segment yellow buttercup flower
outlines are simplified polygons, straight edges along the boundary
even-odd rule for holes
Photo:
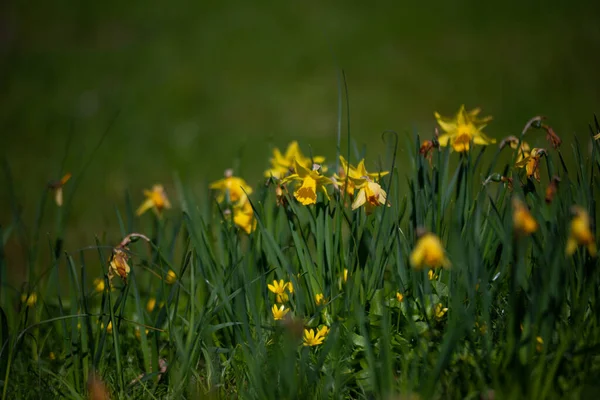
[[[317,331],[317,335],[322,337],[325,338],[328,334],[330,332],[330,328],[328,326],[324,325]]]
[[[166,275],[165,279],[165,283],[170,284],[168,285],[174,284],[177,280],[177,276],[175,272],[172,270],[170,268]]]
[[[153,297],[152,297],[147,301],[146,308],[147,312],[150,313],[155,309],[156,303],[156,299]]]
[[[282,320],[289,311],[289,309],[286,309],[284,305],[282,305],[278,307],[274,304],[272,307],[272,313],[275,321],[276,320]]]
[[[444,249],[440,240],[434,233],[427,233],[420,237],[410,257],[410,262],[414,269],[420,269],[426,266],[431,268],[446,267],[450,267],[450,263],[446,257]]]
[[[532,216],[529,210],[525,204],[517,198],[513,198],[513,229],[517,232],[524,235],[530,235],[538,229],[538,225],[536,221]]]
[[[306,168],[311,168],[313,163],[322,164],[325,160],[325,158],[320,156],[316,156],[312,159],[304,156],[301,151],[297,142],[293,140],[288,146],[285,154],[282,154],[280,150],[276,147],[273,151],[273,156],[270,160],[271,164],[271,168],[265,171],[264,176],[268,178],[271,176],[280,180],[293,171],[295,167],[294,162],[297,161],[298,163]]]
[[[67,173],[58,181],[49,183],[48,186],[49,189],[54,190],[56,204],[60,207],[63,205],[63,189],[64,185],[68,182],[72,175],[71,173]]]
[[[448,310],[448,308],[443,306],[441,303],[437,303],[434,310],[434,315],[436,319],[442,319]]]
[[[243,201],[241,205],[239,201],[233,208],[233,221],[235,225],[239,227],[243,230],[248,234],[255,230],[257,222],[254,216],[252,207],[249,201]]]
[[[309,329],[311,330],[304,329],[304,336],[303,345],[306,346],[316,346],[322,344],[325,338],[325,337],[321,336],[321,331],[317,331],[317,334],[315,334],[314,329]]]
[[[229,169],[225,171],[225,178],[211,183],[209,187],[214,190],[218,190],[219,192],[217,199],[219,203],[223,202],[227,198],[231,203],[235,203],[241,200],[246,201],[246,195],[252,194],[252,188],[241,178],[233,176],[233,171]]]
[[[444,147],[450,145],[453,147],[454,151],[461,152],[468,151],[470,147],[471,141],[475,144],[480,145],[488,145],[496,142],[496,140],[488,137],[481,131],[493,117],[490,116],[479,119],[477,116],[481,110],[477,108],[471,111],[467,112],[463,104],[454,118],[447,118],[443,117],[435,111],[434,115],[440,127],[446,132],[438,137],[439,144]]]
[[[315,301],[316,305],[324,305],[326,302],[326,300],[323,294],[321,293],[319,293],[315,295]]]
[[[288,301],[288,294],[284,291],[288,290],[291,294],[293,291],[293,286],[290,285],[292,282],[285,283],[283,279],[279,281],[275,280],[274,279],[273,284],[268,284],[268,289],[276,295],[276,303],[284,303]],[[289,285],[291,288],[289,291]]]
[[[143,192],[146,198],[146,199],[135,212],[139,216],[141,215],[151,208],[155,211],[157,215],[161,215],[162,209],[170,209],[171,205],[165,191],[163,186],[158,184],[153,185],[152,190],[144,190]]]
[[[404,295],[401,293],[400,292],[396,292],[396,300],[399,302],[403,302],[404,298]]]
[[[377,173],[369,173],[366,169],[364,163],[364,159],[361,160],[356,167],[349,164],[341,154],[339,158],[341,163],[339,171],[339,175],[334,173],[334,177],[337,182],[342,182],[348,195],[353,196],[355,191],[356,186],[355,182],[358,181],[361,183],[368,178],[373,181],[378,180],[389,173],[389,171],[384,171]]]
[[[25,293],[21,295],[21,302],[25,304],[28,307],[34,307],[37,302],[37,294],[34,292],[32,292],[28,294]]]
[[[317,196],[317,190],[321,190],[329,200],[326,185],[332,184],[331,179],[320,174],[318,170],[318,165],[313,166],[313,169],[309,169],[300,164],[298,161],[295,161],[295,173],[283,179],[282,183],[286,183],[292,181],[298,181],[302,182],[301,186],[294,192],[294,195],[297,200],[304,205],[316,204]]]
[[[433,280],[437,279],[438,275],[437,276],[431,268],[428,272],[428,278],[429,280]]]
[[[104,291],[105,287],[105,284],[104,279],[100,278],[96,278],[93,282],[93,286],[95,291],[100,293]]]
[[[372,181],[368,177],[360,181],[359,180],[351,179],[359,190],[352,205],[352,211],[364,205],[367,214],[371,214],[375,207],[386,204],[387,196],[386,192],[381,187],[379,184]]]
[[[574,216],[571,222],[570,229],[570,234],[567,243],[566,251],[567,255],[573,255],[579,246],[586,246],[590,255],[595,258],[597,250],[594,233],[591,230],[589,215],[586,210],[578,206],[573,207]]]

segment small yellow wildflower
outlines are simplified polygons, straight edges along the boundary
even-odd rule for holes
[[[447,307],[443,307],[442,303],[437,303],[434,310],[434,315],[438,320],[443,318],[446,313],[448,310],[448,308]]]
[[[368,173],[364,164],[364,159],[361,160],[356,167],[349,164],[341,154],[339,158],[341,163],[339,171],[339,175],[335,174],[334,175],[335,180],[344,183],[345,189],[348,195],[353,196],[355,191],[356,186],[355,184],[356,180],[361,181],[361,182],[367,178],[373,181],[378,180],[383,176],[387,175],[390,171],[384,171],[377,173]]]
[[[431,268],[428,272],[428,279],[431,281],[437,279],[438,275],[434,273],[434,272]]]
[[[152,298],[149,298],[146,305],[146,309],[148,313],[152,313],[155,308],[156,304],[156,300],[154,297],[150,297]]]
[[[284,305],[283,304],[278,307],[275,303],[272,307],[272,313],[275,321],[276,320],[282,320],[289,311],[289,309],[286,309]]]
[[[292,141],[288,146],[284,156],[278,148],[273,149],[273,156],[270,160],[271,164],[271,168],[265,171],[264,176],[268,178],[273,177],[280,180],[293,171],[295,161],[307,168],[311,168],[312,164],[316,163],[320,164],[324,162],[325,158],[320,156],[316,156],[312,158],[305,157],[302,153],[297,142],[298,141]]]
[[[324,325],[317,331],[317,335],[322,337],[325,338],[328,334],[330,332],[330,328],[328,326]]]
[[[63,189],[64,185],[68,182],[72,175],[71,173],[67,173],[58,181],[49,183],[48,186],[49,189],[54,190],[56,204],[60,207],[63,205]]]
[[[322,305],[324,305],[326,302],[326,300],[323,294],[321,293],[319,293],[315,295],[315,302],[317,306]]]
[[[316,204],[317,196],[317,190],[322,190],[326,197],[329,199],[326,186],[332,183],[331,179],[320,174],[318,164],[313,165],[313,169],[309,169],[300,164],[298,161],[295,161],[295,171],[296,172],[283,179],[282,183],[286,183],[292,181],[301,181],[302,183],[300,187],[294,192],[294,196],[298,201],[304,205]]]
[[[286,283],[282,280],[278,281],[274,280],[272,284],[268,284],[268,289],[276,295],[276,303],[284,303],[288,301],[288,294],[285,292],[287,288],[289,291],[290,282]],[[291,294],[293,291],[293,285],[290,292]]]
[[[566,255],[573,255],[579,246],[587,246],[588,252],[592,257],[596,257],[597,250],[595,238],[590,226],[590,217],[586,210],[578,206],[573,207],[574,216],[571,222],[570,229],[570,234],[567,242],[566,251]]]
[[[410,262],[414,269],[420,269],[426,266],[431,268],[446,267],[446,268],[450,267],[450,263],[445,255],[445,251],[439,238],[435,234],[427,233],[420,237],[410,257]]]
[[[303,345],[306,346],[316,346],[322,344],[325,338],[321,335],[321,331],[317,331],[317,334],[315,335],[314,329],[309,329],[311,330],[304,329],[304,336]]]
[[[529,210],[525,204],[516,197],[513,200],[513,228],[517,233],[528,236],[535,232],[538,228],[538,225],[536,221],[532,216]]]
[[[140,206],[135,213],[139,216],[146,212],[148,210],[152,208],[157,215],[161,215],[163,209],[170,209],[171,205],[165,191],[163,186],[159,184],[154,184],[151,190],[144,190],[143,192],[146,198],[146,199]]]
[[[245,232],[249,234],[256,229],[257,223],[256,219],[254,218],[253,211],[252,207],[249,201],[244,201],[242,202],[238,202],[233,208],[233,220],[234,224],[241,228]]]
[[[104,279],[100,278],[95,278],[93,282],[93,286],[95,291],[100,293],[104,291],[105,287],[105,283]]]
[[[537,336],[536,339],[536,350],[537,352],[541,352],[543,349],[544,342],[542,338],[543,337]]]
[[[287,289],[291,295],[292,294],[294,293],[294,287],[292,281],[288,281],[290,282],[287,282]]]
[[[401,293],[400,292],[396,292],[396,300],[399,302],[403,302],[404,298],[404,295]]]
[[[209,185],[210,189],[218,190],[219,192],[216,200],[220,203],[226,199],[226,195],[230,203],[235,203],[241,200],[244,204],[247,195],[252,194],[252,188],[241,178],[233,176],[233,171],[229,169],[225,171],[225,178],[214,182]]]
[[[172,270],[170,268],[166,275],[165,279],[165,283],[170,284],[168,285],[174,284],[177,280],[177,276],[175,272]]]
[[[496,142],[496,140],[488,137],[484,134],[481,131],[493,117],[489,116],[481,119],[476,118],[481,110],[477,108],[471,111],[467,112],[463,104],[454,118],[448,118],[442,117],[439,113],[435,112],[434,114],[437,121],[440,126],[446,133],[439,136],[438,141],[441,146],[445,147],[451,145],[456,152],[463,152],[469,150],[471,141],[475,144],[480,145],[488,145]]]
[[[371,214],[375,207],[386,204],[387,194],[378,183],[372,182],[368,176],[364,179],[358,180],[354,179],[350,179],[359,190],[352,205],[352,211],[364,205],[367,214]]]
[[[32,292],[28,294],[26,293],[22,294],[21,299],[21,300],[23,304],[24,302],[27,307],[34,307],[37,302],[37,294],[34,292]]]

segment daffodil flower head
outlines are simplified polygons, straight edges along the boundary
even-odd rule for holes
[[[112,278],[116,275],[120,276],[126,283],[127,276],[130,272],[130,268],[127,262],[129,257],[123,248],[117,247],[113,249],[113,253],[109,265],[109,269],[108,273],[109,279],[112,283]]]
[[[546,150],[542,148],[532,148],[528,155],[524,156],[520,161],[515,164],[517,168],[525,168],[527,176],[536,179],[539,183],[540,179],[540,172],[539,167],[541,155],[542,156],[546,154]]]
[[[360,179],[356,179],[352,178],[349,180],[353,181],[355,186],[358,190],[352,206],[352,211],[364,205],[365,206],[365,210],[368,215],[372,213],[375,208],[382,205],[386,205],[387,199],[387,194],[378,183],[373,182],[369,176],[364,176]]]
[[[493,117],[490,116],[479,119],[477,116],[481,110],[477,108],[468,112],[463,104],[454,118],[449,118],[443,117],[435,111],[434,115],[439,125],[446,132],[438,137],[438,141],[441,146],[445,147],[449,145],[457,152],[464,152],[469,150],[471,142],[478,145],[488,145],[496,142],[496,140],[485,135],[482,130]]]
[[[314,163],[322,164],[325,160],[325,158],[321,156],[316,156],[312,158],[305,157],[301,151],[297,141],[292,141],[288,146],[284,155],[277,147],[273,151],[273,156],[270,160],[271,164],[271,168],[265,171],[264,176],[268,178],[271,177],[278,179],[282,179],[289,174],[295,169],[295,163],[296,161],[308,169]]]
[[[294,196],[301,204],[305,205],[316,204],[317,198],[317,191],[320,189],[329,200],[326,185],[332,184],[331,179],[320,174],[318,166],[313,166],[313,169],[309,169],[301,165],[296,159],[295,164],[295,173],[290,175],[283,180],[282,183],[286,183],[292,181],[297,181],[301,182],[300,187],[294,192]]]
[[[538,225],[536,221],[531,214],[528,208],[522,201],[515,197],[513,200],[513,230],[519,234],[527,236],[531,234],[538,230]]]
[[[289,311],[289,307],[287,310],[283,304],[278,307],[275,303],[271,310],[275,321],[276,320],[282,320],[286,315]]]
[[[362,183],[365,176],[374,181],[379,179],[389,173],[389,171],[384,171],[377,173],[370,173],[366,170],[364,158],[361,160],[356,167],[348,163],[344,157],[340,155],[340,164],[339,174],[334,174],[333,177],[335,180],[343,183],[348,195],[353,196],[356,188],[355,182],[358,180]]]
[[[139,216],[146,212],[147,210],[152,209],[154,210],[156,214],[160,216],[163,210],[172,208],[163,186],[159,184],[154,184],[151,190],[144,190],[144,195],[146,199],[135,212]]]
[[[567,243],[566,251],[567,255],[573,255],[579,246],[586,246],[591,257],[595,257],[597,253],[597,248],[594,235],[591,229],[590,217],[587,211],[581,207],[575,205],[572,209],[574,216],[571,221],[570,228],[570,234]]]
[[[439,238],[434,233],[426,233],[419,238],[415,247],[410,256],[410,262],[414,269],[421,269],[424,267],[434,268],[443,267],[450,268],[450,263],[445,254],[443,246]]]
[[[321,331],[317,331],[316,335],[314,329],[304,329],[303,344],[305,346],[316,346],[322,344],[325,338],[324,336],[321,336]]]
[[[233,220],[234,224],[243,230],[247,234],[249,234],[255,230],[257,225],[257,221],[254,217],[254,213],[250,202],[246,200],[247,201],[240,201],[234,205],[233,210]]]
[[[224,172],[224,178],[210,184],[209,188],[218,191],[217,202],[221,203],[227,199],[229,203],[235,203],[241,201],[243,204],[246,200],[246,196],[252,193],[252,188],[241,178],[233,176],[233,171],[229,169]]]

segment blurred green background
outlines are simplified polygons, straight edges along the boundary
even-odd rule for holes
[[[528,118],[543,113],[560,136],[587,135],[587,125],[600,109],[600,45],[599,2],[527,1],[477,2],[254,1],[158,2],[102,2],[48,1],[10,2],[0,4],[0,114],[1,156],[6,158],[14,176],[14,187],[25,223],[32,226],[36,206],[48,180],[58,179],[65,145],[71,131],[74,137],[64,167],[78,175],[116,111],[120,113],[79,187],[70,217],[66,249],[93,243],[95,235],[118,230],[114,206],[123,207],[124,192],[130,192],[135,207],[142,199],[141,189],[162,181],[172,193],[174,172],[197,194],[228,167],[238,165],[237,174],[258,185],[273,145],[282,147],[297,138],[305,150],[333,158],[336,142],[338,70],[344,68],[349,86],[351,133],[359,146],[367,144],[370,167],[384,150],[380,132],[392,128],[403,136],[418,131],[429,137],[435,125],[433,111],[452,116],[463,102],[468,108],[482,107],[483,114],[495,116],[485,132],[498,139],[519,132]],[[12,218],[5,174],[0,179],[0,225],[10,225]],[[530,141],[545,147],[542,133]],[[402,152],[397,156],[400,168],[406,165]],[[54,206],[48,198],[47,213]]]

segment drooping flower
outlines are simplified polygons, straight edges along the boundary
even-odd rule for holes
[[[313,158],[305,157],[301,151],[297,141],[292,141],[288,146],[284,155],[278,148],[273,148],[273,156],[270,160],[271,164],[271,168],[265,171],[264,176],[268,178],[273,177],[277,179],[283,179],[288,174],[292,173],[295,167],[294,162],[297,161],[298,163],[306,168],[311,168],[314,163],[320,164],[324,162],[326,158],[319,156],[314,156]]]
[[[579,246],[586,246],[591,257],[595,257],[597,252],[597,248],[594,235],[591,230],[590,217],[586,210],[578,206],[573,207],[574,216],[570,225],[570,234],[567,242],[566,251],[566,255],[573,255]]]
[[[546,154],[546,150],[541,148],[534,148],[530,151],[529,155],[525,156],[522,160],[515,164],[518,168],[525,168],[528,177],[532,177],[539,182],[540,180],[540,173],[539,168],[540,160],[541,156]]]
[[[304,205],[316,204],[317,196],[317,191],[321,190],[329,200],[326,185],[332,184],[331,179],[322,175],[319,171],[319,167],[316,163],[311,170],[306,168],[297,161],[295,161],[295,173],[292,174],[283,179],[282,183],[286,183],[292,181],[300,181],[301,185],[294,193],[295,198]]]
[[[233,208],[233,221],[235,225],[239,227],[243,230],[248,234],[254,231],[257,225],[257,221],[254,217],[254,213],[250,202],[246,200],[247,201],[241,201],[235,204]]]
[[[468,151],[470,147],[471,141],[475,144],[480,145],[488,145],[496,142],[496,140],[485,135],[482,130],[492,118],[491,116],[485,117],[480,119],[476,117],[481,112],[479,108],[467,112],[463,104],[454,118],[448,118],[442,117],[439,113],[435,112],[434,114],[437,121],[440,126],[445,133],[439,136],[438,141],[440,145],[444,147],[450,145],[453,147],[454,151],[461,152]]]
[[[522,201],[515,197],[513,200],[513,228],[516,233],[527,236],[535,232],[538,228],[538,224],[531,214],[528,208]]]
[[[445,267],[449,267],[450,263],[445,254],[444,249],[440,240],[434,233],[427,233],[420,237],[414,249],[411,254],[410,259],[411,265],[416,269],[420,269],[426,266],[432,268]]]
[[[382,205],[386,205],[387,195],[378,183],[373,182],[368,176],[366,179],[359,180],[351,179],[359,190],[352,204],[352,211],[364,205],[367,215],[371,214],[375,208]]]
[[[144,194],[146,199],[135,212],[139,216],[146,212],[147,210],[152,209],[154,210],[156,214],[160,216],[164,208],[165,209],[170,209],[171,205],[165,191],[163,185],[157,184],[152,186],[152,190],[144,190]]]
[[[382,171],[378,173],[369,173],[366,169],[364,163],[364,159],[361,160],[356,167],[349,164],[341,154],[339,158],[340,159],[341,165],[339,170],[339,174],[334,174],[334,178],[336,182],[340,182],[343,184],[348,195],[353,196],[357,186],[356,181],[359,185],[368,179],[373,181],[377,181],[382,177],[388,174],[390,171]]]
[[[71,173],[67,173],[58,181],[52,182],[48,184],[48,188],[54,191],[56,204],[60,207],[63,205],[63,189],[64,185],[68,182],[72,175]]]
[[[284,305],[282,305],[278,307],[274,304],[272,307],[272,313],[275,321],[276,320],[282,320],[289,311],[289,309],[286,309]]]
[[[321,331],[317,331],[316,335],[314,329],[309,329],[311,330],[304,329],[304,336],[303,345],[306,346],[316,346],[322,344],[325,338],[325,337],[321,336]]]
[[[252,193],[252,188],[248,185],[244,179],[233,176],[233,172],[231,169],[227,169],[224,174],[224,178],[210,184],[209,188],[218,191],[217,202],[222,203],[226,198],[231,203],[235,203],[241,200],[241,201],[245,202],[246,196]]]
[[[112,281],[112,277],[115,275],[119,276],[126,282],[127,277],[130,272],[130,268],[127,262],[128,258],[127,254],[122,248],[118,247],[113,249],[113,253],[109,265],[109,270],[108,274],[109,276],[109,280]]]

